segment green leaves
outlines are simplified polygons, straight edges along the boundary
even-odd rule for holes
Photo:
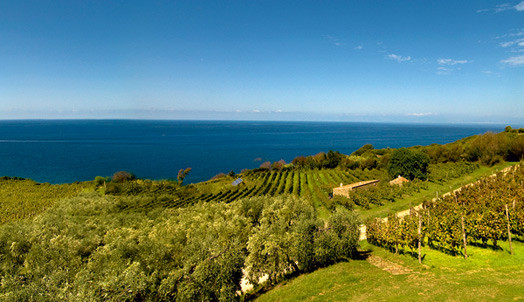
[[[390,161],[388,167],[388,171],[391,177],[396,177],[400,175],[409,179],[412,180],[416,178],[423,180],[427,179],[428,174],[429,158],[426,154],[418,151],[413,151],[409,149],[405,148],[400,148],[392,152]]]
[[[190,207],[147,212],[122,211],[122,204],[142,203],[140,197],[102,196],[92,193],[59,202],[53,207],[33,220],[0,226],[0,297],[15,300],[118,301],[194,301],[230,301],[239,299],[240,282],[246,269],[254,282],[267,274],[274,280],[286,273],[308,271],[348,256],[356,247],[358,234],[356,218],[347,210],[337,210],[328,223],[317,218],[315,210],[307,201],[289,196],[273,198],[261,197],[233,202],[229,204],[200,203]]]
[[[247,246],[248,254],[246,261],[246,268],[250,282],[256,285],[263,277],[268,277],[271,282],[288,273],[310,271],[348,257],[352,256],[356,249],[359,235],[358,222],[354,214],[345,209],[337,209],[326,223],[318,218],[312,206],[303,200],[291,197],[280,197],[273,200],[262,212],[260,223],[250,237]]]

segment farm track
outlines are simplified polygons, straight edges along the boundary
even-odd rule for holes
[[[396,263],[387,260],[375,255],[370,255],[366,260],[371,264],[393,275],[398,275],[409,274],[413,272],[412,270]]]

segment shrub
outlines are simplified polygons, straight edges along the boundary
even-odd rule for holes
[[[136,178],[134,174],[130,172],[124,171],[119,171],[114,173],[111,179],[112,182],[121,183],[133,180]]]
[[[218,174],[214,176],[209,180],[217,180],[225,177],[227,175],[224,173],[218,173]]]
[[[307,164],[307,158],[304,156],[298,156],[292,160],[292,164],[296,167],[298,168],[302,168],[306,166]]]
[[[267,162],[263,162],[259,167],[260,169],[269,170],[271,169],[271,162],[269,161],[265,161]]]
[[[108,182],[108,178],[100,176],[96,176],[94,180],[94,184],[98,187],[98,186],[102,186],[107,180]]]
[[[282,170],[286,164],[285,160],[282,159],[278,161],[273,163],[271,166],[271,169],[274,170]]]
[[[322,164],[322,167],[327,168],[331,168],[329,169],[335,168],[339,165],[343,157],[344,157],[340,152],[336,151],[337,152],[330,150],[329,151],[325,157],[325,159]]]
[[[107,183],[106,186],[105,190],[105,194],[117,194],[121,192],[122,190],[121,185],[118,183]]]
[[[351,154],[352,155],[356,156],[360,156],[369,151],[375,150],[374,149],[373,145],[369,144],[366,144]]]
[[[510,140],[506,134],[502,133],[497,134],[490,132],[485,133],[485,134],[475,137],[467,147],[466,149],[467,158],[471,161],[479,161],[484,164],[488,165],[492,165],[507,157]]]

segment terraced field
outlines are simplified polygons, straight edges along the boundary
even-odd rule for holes
[[[241,175],[243,182],[236,187],[231,184],[234,178],[228,178],[215,181],[215,186],[219,189],[210,189],[213,185],[213,181],[206,182],[195,185],[198,194],[192,194],[178,199],[171,203],[170,206],[181,206],[201,201],[207,202],[211,201],[228,203],[241,198],[260,196],[276,196],[286,194],[310,198],[316,207],[324,205],[329,199],[329,195],[334,187],[341,183],[345,184],[372,179],[383,179],[387,177],[383,171],[375,170],[368,171],[354,170],[330,169],[314,170],[291,170],[260,172],[244,176]]]

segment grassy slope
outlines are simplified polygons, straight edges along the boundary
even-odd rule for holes
[[[365,260],[353,260],[335,265],[292,279],[261,296],[257,301],[376,301],[391,300],[418,301],[422,300],[437,301],[451,300],[456,301],[475,301],[496,300],[501,301],[524,300],[524,243],[514,241],[515,256],[509,256],[507,243],[501,243],[503,250],[495,250],[477,247],[468,247],[469,260],[465,260],[460,256],[452,256],[426,248],[422,249],[425,258],[421,266],[416,259],[406,254],[396,255],[384,249],[369,245],[363,242],[363,248],[378,256],[412,269],[413,273],[405,275],[392,275],[372,265]]]
[[[413,195],[394,202],[388,203],[382,206],[373,205],[369,210],[361,209],[356,209],[363,222],[370,218],[377,217],[387,217],[389,213],[394,213],[411,208],[420,204],[425,200],[429,200],[435,197],[438,191],[439,196],[456,189],[466,184],[474,182],[485,176],[490,175],[508,166],[516,164],[517,163],[502,163],[492,167],[480,166],[481,167],[472,173],[462,177],[457,178],[443,184],[429,182],[427,190],[422,190],[418,193],[413,194]]]

